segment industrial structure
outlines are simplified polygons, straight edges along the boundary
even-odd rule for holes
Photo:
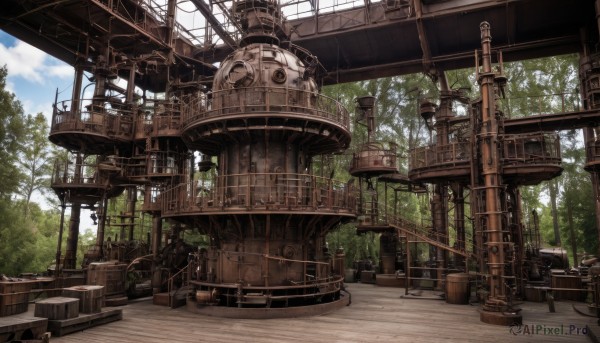
[[[520,310],[513,305],[514,298],[532,297],[543,279],[561,280],[561,276],[540,275],[541,256],[538,238],[524,235],[519,187],[551,179],[562,173],[558,130],[584,128],[587,157],[586,169],[591,172],[600,230],[600,141],[597,136],[600,65],[598,51],[600,1],[586,0],[573,3],[557,0],[410,0],[329,4],[307,1],[244,0],[204,2],[113,0],[64,1],[10,0],[0,19],[0,28],[74,66],[75,73],[72,96],[55,100],[49,140],[69,151],[68,159],[57,161],[51,184],[64,210],[71,208],[66,232],[66,249],[63,254],[59,241],[54,275],[57,288],[86,283],[105,285],[107,304],[123,304],[128,296],[153,294],[155,303],[174,306],[183,301],[192,312],[229,317],[280,317],[322,313],[350,303],[344,289],[344,251],[329,252],[324,236],[342,224],[356,220],[359,232],[381,232],[380,280],[393,279],[407,289],[427,283],[442,291],[455,282],[481,285],[482,322],[506,325],[521,322]],[[351,139],[350,114],[340,103],[319,93],[322,85],[422,72],[437,82],[441,99],[421,102],[420,114],[432,133],[430,145],[409,148],[408,175],[399,174],[398,146],[376,141],[376,94],[357,98],[356,119],[367,127],[367,141],[354,153],[349,173],[358,180],[336,180],[331,157],[347,150]],[[503,62],[579,52],[582,107],[515,119],[505,118],[500,101],[507,80],[503,73]],[[432,225],[426,228],[402,217],[387,191],[431,192]],[[81,208],[92,209],[99,223],[96,245],[86,252],[83,269],[75,261]],[[474,67],[481,96],[473,100],[448,85],[444,72],[462,67]],[[187,231],[208,236],[206,246],[191,246],[182,240]],[[109,200],[125,194],[122,207],[109,217]],[[425,245],[429,250],[429,261],[418,261],[414,251]],[[119,233],[114,239],[104,233],[115,227]],[[189,12],[201,15],[200,24],[188,17]],[[598,279],[593,292],[600,299]],[[458,104],[467,110],[457,113]]]

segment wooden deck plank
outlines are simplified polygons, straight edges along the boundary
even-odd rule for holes
[[[476,342],[500,340],[514,342],[590,342],[585,335],[544,335],[540,333],[512,335],[507,327],[489,325],[479,321],[478,306],[449,304],[438,300],[404,299],[400,297],[404,293],[404,289],[380,287],[370,284],[351,284],[346,287],[352,294],[352,304],[335,312],[319,316],[285,319],[267,319],[263,320],[241,319],[231,320],[199,315],[188,312],[183,308],[174,309],[153,305],[150,299],[131,303],[123,308],[123,320],[58,338],[53,338],[52,342],[156,342],[175,341],[184,343],[201,341],[222,342],[240,341],[245,342],[380,342],[408,341],[412,343],[445,341],[454,342]],[[596,325],[596,319],[579,315],[571,307],[572,302],[555,302],[557,313],[549,313],[547,304],[526,302],[522,304],[524,325],[555,327],[574,325],[582,328],[586,325]]]
[[[102,325],[122,319],[122,309],[103,309],[102,312],[89,314],[81,314],[77,317],[73,318],[58,320],[48,320],[48,330],[51,331],[54,336],[62,336],[71,333],[84,330],[96,326]]]

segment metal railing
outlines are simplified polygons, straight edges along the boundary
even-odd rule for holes
[[[149,136],[174,135],[179,135],[181,127],[181,108],[184,104],[167,100],[148,100],[145,104],[140,107],[140,114],[136,119],[135,139],[140,140],[145,139]]]
[[[98,175],[98,165],[95,163],[84,163],[80,165],[59,160],[54,163],[54,164],[51,182],[52,187],[70,185],[70,186],[83,185],[102,187],[103,181]],[[75,173],[79,169],[81,173]]]
[[[451,239],[449,235],[437,231],[433,228],[429,226],[419,224],[414,221],[394,213],[394,209],[389,207],[386,210],[386,205],[377,203],[367,202],[359,219],[361,226],[377,226],[388,225],[393,226],[398,229],[401,236],[408,234],[414,236],[423,242],[443,249],[469,257],[472,252],[468,250],[461,251],[456,247],[472,248],[472,241],[462,241],[455,238]],[[450,246],[447,242],[453,241],[456,246]]]
[[[561,164],[560,139],[557,133],[536,133],[534,134],[504,135],[502,138],[503,148],[503,159],[504,163],[517,164]]]
[[[239,115],[255,113],[285,112],[311,118],[325,119],[342,126],[345,130],[349,130],[350,119],[348,111],[337,101],[329,97],[312,92],[278,87],[250,87],[246,88],[238,88],[213,92],[208,100],[199,99],[188,104],[183,111],[184,127],[191,125],[200,121],[217,117],[231,115]],[[207,111],[197,111],[198,108],[207,108]]]
[[[600,141],[593,140],[586,142],[586,163],[589,164],[593,164],[599,162],[600,162]]]
[[[516,164],[553,164],[560,163],[561,159],[560,148],[560,142],[558,134],[544,133],[536,133],[532,134],[502,135],[503,152],[503,163]],[[455,142],[447,145],[432,145],[415,148],[410,151],[409,170],[416,170],[436,166],[450,166],[462,163],[469,162],[471,157],[471,147],[470,142]]]
[[[97,100],[85,99],[80,99],[78,103],[89,103],[81,108],[73,108],[69,109],[71,101],[60,101],[60,109],[55,102],[51,125],[51,134],[62,132],[80,131],[114,138],[131,139],[133,130],[133,111],[131,106],[125,105],[119,102],[107,101],[97,102]]]
[[[356,202],[356,197],[354,189],[346,183],[322,177],[306,174],[282,173],[254,173],[250,174],[234,174],[215,177],[216,186],[209,189],[200,185],[192,189],[189,183],[179,185],[167,190],[162,194],[163,200],[163,214],[190,213],[208,211],[221,211],[245,209],[249,210],[258,209],[301,211],[330,211],[354,213]]]
[[[517,98],[513,97],[499,99],[498,103],[501,110],[507,118],[523,117],[533,115],[573,112],[579,111],[581,107],[580,95],[576,92],[564,92],[560,93],[547,94],[536,96],[529,96]]]
[[[396,146],[392,144],[388,150],[382,144],[374,143],[368,143],[362,146],[359,152],[354,154],[350,170],[355,170],[367,168],[397,168],[397,159]]]
[[[409,166],[409,170],[415,170],[432,166],[462,164],[470,161],[471,151],[471,144],[467,141],[461,141],[443,145],[432,145],[414,148],[410,151]]]

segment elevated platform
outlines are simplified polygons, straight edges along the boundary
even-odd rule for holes
[[[100,106],[97,110],[81,111],[62,111],[55,108],[50,129],[49,140],[55,144],[72,151],[80,151],[89,154],[112,154],[117,147],[127,150],[129,147],[129,143],[133,137],[133,120],[131,114],[127,115],[122,115],[113,109],[107,109]],[[80,101],[86,101],[84,98]]]
[[[384,287],[369,284],[353,283],[345,286],[352,295],[351,305],[317,317],[282,318],[269,320],[237,319],[233,325],[220,318],[192,313],[183,308],[174,309],[153,305],[150,298],[132,302],[123,309],[124,320],[111,323],[105,326],[92,328],[62,337],[52,338],[52,343],[107,342],[129,342],[133,341],[150,343],[179,342],[196,342],[200,339],[213,342],[251,341],[272,343],[281,342],[383,342],[406,341],[418,343],[436,342],[442,339],[454,342],[485,342],[496,341],[527,342],[536,341],[554,343],[586,342],[588,338],[584,334],[558,335],[526,334],[522,332],[512,334],[509,328],[481,323],[479,319],[478,306],[448,304],[441,300],[403,299],[404,289]],[[526,302],[521,305],[524,325],[540,325],[550,328],[563,326],[568,331],[569,325],[582,329],[587,325],[597,327],[596,318],[581,316],[572,309],[573,302],[556,301],[556,313],[549,313],[547,304]]]
[[[354,212],[356,203],[355,190],[349,185],[340,181],[308,174],[284,173],[248,173],[231,175],[238,179],[238,185],[216,187],[209,189],[200,186],[189,192],[189,184],[182,184],[162,192],[163,217],[188,215],[240,214],[279,213],[284,214],[335,214],[355,216]],[[217,181],[217,185],[228,185],[225,181],[229,175],[221,175]]]
[[[348,111],[334,99],[307,91],[290,90],[280,87],[249,87],[213,92],[211,101],[216,103],[212,106],[221,106],[222,99],[236,98],[240,102],[235,105],[201,112],[195,111],[186,111],[183,118],[182,137],[189,146],[211,156],[217,155],[222,146],[231,142],[250,141],[264,136],[266,131],[271,140],[283,140],[291,144],[301,143],[310,155],[331,153],[343,150],[350,144],[350,120]]]

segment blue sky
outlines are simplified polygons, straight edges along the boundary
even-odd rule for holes
[[[71,94],[74,71],[72,67],[32,46],[0,30],[0,66],[6,65],[8,70],[7,89],[16,94],[17,99],[21,101],[24,108],[25,114],[35,114],[42,111],[47,117],[49,123],[56,89],[60,91],[59,100],[65,100],[70,98]]]

